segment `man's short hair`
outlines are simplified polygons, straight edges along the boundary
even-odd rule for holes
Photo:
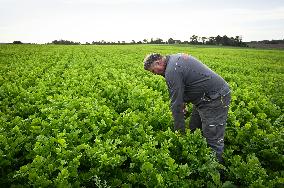
[[[149,70],[151,66],[153,63],[154,62],[162,58],[162,55],[158,53],[153,53],[148,55],[147,55],[145,59],[144,60],[144,68],[145,70]]]

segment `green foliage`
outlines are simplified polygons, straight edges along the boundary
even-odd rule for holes
[[[173,187],[282,187],[284,183],[284,174],[283,83],[283,53],[279,51],[220,48],[204,48],[161,46],[127,46],[80,46],[0,45],[0,187]],[[226,79],[232,88],[232,100],[226,129],[225,144],[224,166],[217,163],[214,155],[208,147],[199,129],[193,133],[187,132],[185,136],[173,131],[172,119],[169,106],[170,102],[166,85],[162,77],[153,75],[143,70],[142,61],[145,55],[153,51],[165,54],[180,52],[188,53],[196,56]],[[220,169],[224,170],[226,182],[220,182]]]

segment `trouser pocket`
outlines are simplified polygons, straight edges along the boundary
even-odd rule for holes
[[[204,127],[203,132],[204,136],[206,139],[208,146],[211,147],[214,152],[216,152],[216,155],[219,162],[222,162],[222,154],[224,150],[224,139],[225,129],[225,125],[219,124],[216,125],[210,124],[208,126]]]
[[[206,124],[208,125],[204,124],[202,127],[204,137],[208,140],[215,141],[217,141],[224,138],[225,127],[224,123],[219,123],[215,122],[217,123]]]

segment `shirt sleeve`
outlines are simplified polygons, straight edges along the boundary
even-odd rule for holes
[[[184,89],[184,85],[183,80],[182,73],[176,70],[173,70],[166,75],[166,80],[168,87],[170,97],[171,101],[171,109],[174,121],[174,126],[175,130],[181,130],[183,133],[185,130],[185,123],[183,109],[184,100],[183,102]]]

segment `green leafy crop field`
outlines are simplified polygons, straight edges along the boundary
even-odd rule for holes
[[[187,46],[145,45],[94,46],[12,45],[0,45],[0,187],[179,187],[284,187],[284,115],[283,111],[284,95],[284,52],[280,50],[260,50],[240,48],[218,48]],[[170,100],[164,78],[144,71],[142,62],[145,55],[152,52],[158,52],[163,54],[186,53],[195,56],[220,75],[229,83],[232,90],[232,98],[226,130],[225,143],[224,166],[219,165],[200,132],[182,134],[173,131],[173,122],[169,106]],[[220,180],[219,169],[224,169],[225,181]]]

